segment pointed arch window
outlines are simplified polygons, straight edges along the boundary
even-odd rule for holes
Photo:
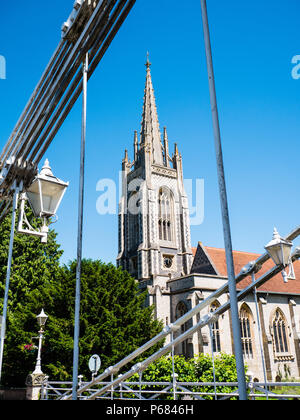
[[[177,306],[176,309],[176,320],[180,318],[186,314],[188,310],[186,304],[182,301],[180,301]]]
[[[138,248],[140,240],[140,201],[139,196],[137,192],[133,192],[130,196],[128,202],[128,235],[129,247],[130,251],[134,251]]]
[[[216,320],[216,321],[211,324],[212,336],[212,346],[213,352],[221,352],[221,347],[220,330],[219,319]],[[210,308],[210,312],[215,312],[220,306],[219,301],[218,303],[217,301],[213,303]]]
[[[240,319],[241,337],[243,352],[245,358],[252,359],[253,357],[253,340],[252,336],[251,323],[252,317],[251,312],[247,305],[243,305],[240,311]]]
[[[159,192],[158,205],[159,210],[158,215],[158,222],[159,240],[164,241],[173,242],[173,230],[174,226],[173,225],[173,200],[170,189],[165,188],[161,188]]]
[[[273,337],[275,353],[280,354],[285,354],[289,352],[288,338],[287,329],[287,325],[285,317],[280,309],[277,309],[273,318],[272,324],[273,332]]]
[[[176,319],[177,320],[186,314],[188,311],[187,305],[182,301],[180,301],[177,306],[176,309],[175,313]],[[177,351],[179,351],[179,354],[187,356],[187,340],[185,340],[178,346]],[[181,334],[185,332],[187,328],[187,324],[186,323],[181,326]]]

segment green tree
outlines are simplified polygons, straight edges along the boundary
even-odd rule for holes
[[[194,392],[214,393],[214,388],[200,385],[201,383],[214,381],[212,356],[202,354],[192,359],[187,359],[183,356],[174,355],[174,371],[177,376],[177,382],[199,383],[199,385],[194,385],[189,389]],[[142,374],[142,382],[173,382],[173,364],[172,357],[169,355],[160,358],[149,366]],[[236,364],[234,355],[221,354],[215,357],[215,374],[216,382],[237,382]],[[146,386],[141,387],[145,390],[160,391],[166,387],[157,385],[152,387]],[[217,387],[217,392],[233,392],[237,388],[227,387]],[[162,394],[160,399],[173,399],[173,389],[170,389],[169,394]],[[140,377],[136,374],[129,380],[132,382],[138,382]],[[214,396],[205,395],[204,399],[212,400]],[[135,389],[138,390],[139,386],[135,386]],[[182,397],[177,395],[179,399]],[[130,395],[131,399],[134,396]]]
[[[100,261],[82,260],[81,287],[80,345],[79,372],[89,379],[91,374],[88,369],[88,360],[94,354],[99,354],[102,361],[102,368],[105,369],[114,364],[132,352],[159,333],[162,328],[162,323],[153,319],[153,308],[145,306],[146,293],[141,293],[135,280],[126,272],[110,264],[105,264]],[[55,305],[53,309],[55,316],[49,322],[47,337],[47,348],[44,359],[45,371],[61,379],[65,379],[72,371],[72,350],[73,340],[71,334],[73,334],[74,304],[74,296],[76,272],[76,260],[62,268],[60,283],[56,291]],[[150,354],[158,349],[163,343],[159,343],[155,348],[150,350],[146,355]]]
[[[42,369],[53,379],[61,380],[72,379],[73,351],[75,284],[76,260],[66,266],[60,267],[60,258],[63,252],[56,241],[56,233],[51,229],[47,244],[42,244],[38,238],[16,234],[13,251],[13,260],[10,286],[2,384],[9,386],[23,386],[27,375],[34,370],[37,353],[35,346],[38,342],[32,338],[38,335],[36,316],[43,307],[49,318],[46,326],[42,357]],[[103,369],[108,367],[127,355],[158,333],[162,328],[161,324],[153,319],[153,308],[144,307],[145,294],[140,292],[136,283],[127,273],[109,264],[104,264],[99,261],[84,260],[82,264],[81,289],[80,350],[80,362],[79,371],[88,379],[90,375],[87,364],[90,356],[96,352],[101,356]],[[0,309],[2,313],[7,263],[11,218],[7,217],[0,225]],[[28,218],[35,228],[38,224],[28,211]]]
[[[52,289],[55,289],[55,281],[60,272],[59,260],[63,253],[56,241],[56,232],[50,230],[47,245],[42,244],[38,238],[30,236],[15,234],[13,253],[13,258],[8,305],[6,338],[5,342],[3,366],[3,383],[8,385],[23,386],[26,376],[25,372],[29,373],[34,365],[34,355],[28,351],[24,351],[24,344],[31,342],[31,337],[37,335],[37,326],[35,317],[43,307],[47,307],[53,299]],[[5,287],[10,231],[11,217],[7,217],[0,225],[0,309],[2,314]],[[37,227],[37,222],[31,220],[32,224]],[[30,210],[27,216],[31,217]]]
[[[234,355],[230,355],[222,353],[216,356],[214,361],[215,373],[215,378],[216,382],[237,382],[236,360]],[[214,380],[212,356],[202,354],[195,359],[196,371],[196,375],[200,382],[213,382]],[[232,387],[226,387],[217,387],[216,392],[231,393],[237,389]],[[203,392],[214,392],[214,388],[205,386],[201,388]],[[213,399],[213,397],[205,397],[208,399]],[[245,371],[247,371],[247,367],[245,367]]]

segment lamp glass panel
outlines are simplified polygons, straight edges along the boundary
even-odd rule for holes
[[[35,216],[35,217],[39,217],[42,211],[40,195],[39,190],[39,181],[37,180],[36,179],[27,191],[27,196],[31,207]]]
[[[282,243],[275,244],[270,246],[266,248],[271,257],[276,265],[280,265],[282,264],[286,266],[289,264],[290,255],[292,246],[292,244],[285,242],[280,242]]]
[[[283,244],[282,244],[283,262],[286,267],[289,264],[290,260],[291,251],[292,245],[287,243]]]
[[[272,245],[266,248],[270,255],[276,265],[278,265],[282,264],[282,251],[280,243],[275,245]]]
[[[65,185],[61,185],[57,183],[51,182],[41,179],[38,181],[41,183],[42,199],[42,212],[50,215],[54,215],[55,214],[61,198],[66,188],[66,186]]]
[[[43,309],[40,314],[37,317],[38,324],[41,326],[44,326],[45,325],[48,318],[48,317],[45,313]]]

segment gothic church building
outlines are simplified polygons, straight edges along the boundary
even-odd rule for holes
[[[160,131],[155,98],[150,69],[151,65],[148,58],[146,65],[146,81],[140,137],[135,131],[133,144],[134,158],[130,161],[127,149],[122,164],[122,195],[119,206],[119,252],[116,263],[125,269],[138,281],[141,289],[148,289],[148,304],[154,304],[157,317],[163,321],[166,325],[173,322],[227,282],[226,258],[224,249],[206,247],[200,242],[196,248],[192,248],[191,241],[188,200],[184,187],[182,158],[176,143],[171,155],[169,148],[167,129]],[[300,377],[300,262],[294,263],[294,276],[288,283],[284,283],[280,274],[270,280],[258,289],[257,294],[259,311],[257,312],[253,294],[249,294],[243,302],[239,302],[242,340],[245,362],[257,381],[263,381],[263,360],[268,381],[273,381]],[[200,353],[234,353],[230,310],[213,324],[212,341],[208,327],[204,328],[176,349],[177,353],[192,357]],[[235,251],[234,258],[236,274],[249,262],[257,259],[259,255]],[[215,301],[194,319],[194,323],[198,322],[199,318],[226,302],[229,297],[226,295]],[[269,261],[257,275],[261,275],[272,267],[273,263]],[[243,288],[248,280],[240,282],[238,287]],[[261,337],[258,333],[258,316],[261,327]],[[260,338],[261,338],[264,358],[261,357]]]

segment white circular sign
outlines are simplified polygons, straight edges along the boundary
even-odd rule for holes
[[[98,355],[94,355],[90,358],[89,363],[89,368],[92,373],[97,373],[99,370],[101,366],[101,360],[99,356]]]

